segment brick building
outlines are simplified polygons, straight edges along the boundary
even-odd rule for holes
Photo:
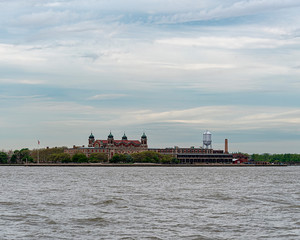
[[[128,140],[124,132],[124,134],[121,140],[115,140],[114,137],[111,132],[108,136],[107,140],[95,140],[95,138],[93,134],[90,135],[88,141],[88,147],[82,146],[73,146],[73,148],[69,148],[65,150],[65,152],[71,155],[75,155],[74,154],[79,152],[83,153],[88,157],[93,153],[103,153],[107,154],[108,158],[111,159],[112,158],[114,154],[130,154],[138,152],[146,151],[148,150],[147,141],[147,137],[144,132],[142,136],[141,135],[141,140]]]
[[[225,151],[221,150],[217,150],[205,148],[196,148],[192,147],[188,148],[182,148],[178,147],[170,148],[148,148],[147,141],[147,137],[144,132],[140,140],[128,140],[125,132],[121,140],[115,140],[111,131],[106,140],[96,140],[92,132],[88,139],[88,146],[73,146],[73,148],[66,149],[65,152],[71,155],[71,156],[79,152],[84,153],[88,157],[93,153],[103,153],[107,154],[109,160],[112,158],[114,154],[129,154],[146,151],[154,151],[163,154],[167,155],[171,155],[179,160],[183,164],[211,163],[232,163],[233,155],[228,153],[228,142],[226,138],[225,143]]]
[[[154,151],[162,154],[171,155],[176,158],[183,164],[187,164],[208,163],[232,163],[233,155],[228,153],[228,150],[224,152],[223,150],[218,150],[203,148],[197,148],[193,147],[187,148],[180,148],[176,146],[177,147],[171,148],[157,148],[149,149],[150,151]]]

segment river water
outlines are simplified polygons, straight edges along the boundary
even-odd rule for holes
[[[0,167],[0,240],[11,239],[107,239],[214,239],[300,239],[300,167],[187,167],[181,168],[175,167],[27,167]]]

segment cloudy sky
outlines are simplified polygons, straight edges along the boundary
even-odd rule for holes
[[[0,0],[0,149],[37,148],[37,140],[41,142],[40,147],[86,145],[91,130],[97,139],[106,139],[111,129],[115,139],[119,139],[125,131],[129,139],[139,139],[144,130],[148,137],[149,147],[193,146],[198,147],[202,145],[202,134],[207,129],[213,133],[213,148],[224,149],[224,139],[228,137],[231,151],[283,153],[288,152],[300,154],[300,0],[84,0],[42,0]]]

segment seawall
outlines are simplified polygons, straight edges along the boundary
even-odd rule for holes
[[[38,164],[1,164],[0,166],[14,166],[35,167],[285,167],[288,165],[284,164],[270,164],[266,165],[258,164],[150,164],[144,164],[140,163],[132,164],[117,164],[85,163],[67,163],[69,164],[57,163],[52,164],[50,163],[42,163]]]

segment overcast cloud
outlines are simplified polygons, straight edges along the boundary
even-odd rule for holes
[[[224,138],[229,138],[231,151],[258,152],[299,152],[300,140],[300,112],[299,108],[300,76],[300,2],[296,0],[209,0],[205,1],[179,0],[112,0],[89,0],[85,1],[73,0],[56,1],[12,0],[0,2],[0,149],[36,148],[38,139],[42,146],[69,146],[86,144],[89,135],[92,130],[96,138],[107,138],[110,129],[116,138],[120,138],[125,131],[129,138],[139,139],[144,130],[149,138],[149,147],[200,146],[203,132],[208,128],[213,134],[214,148],[224,148]]]

